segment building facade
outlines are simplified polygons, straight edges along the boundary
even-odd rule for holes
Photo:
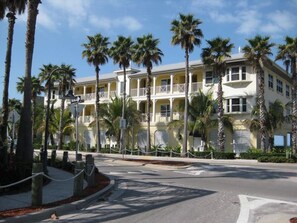
[[[223,78],[224,113],[230,115],[233,121],[233,133],[225,131],[226,139],[226,143],[225,147],[227,151],[235,150],[244,151],[251,147],[259,148],[260,142],[259,135],[255,132],[250,131],[248,121],[251,120],[251,112],[256,103],[257,94],[259,89],[258,79],[253,68],[242,54],[235,54],[228,58],[226,74]],[[153,68],[152,73],[151,96],[151,139],[152,145],[171,146],[173,147],[182,145],[182,141],[177,136],[177,130],[168,131],[167,125],[170,121],[181,119],[183,113],[179,111],[179,104],[185,99],[185,62],[181,63],[157,66]],[[94,147],[96,142],[96,128],[89,125],[94,119],[95,105],[95,75],[91,77],[78,78],[74,90],[74,94],[81,97],[85,106],[79,117],[79,132],[80,142],[84,143],[87,147]],[[129,67],[127,73],[126,94],[130,96],[137,104],[137,109],[142,113],[142,127],[135,135],[136,146],[142,148],[146,145],[146,124],[145,120],[146,114],[146,69],[136,69]],[[268,109],[270,104],[279,99],[284,105],[291,101],[291,80],[287,73],[280,67],[271,60],[265,66],[265,104]],[[190,62],[189,85],[189,96],[200,90],[205,93],[209,91],[213,91],[213,97],[217,98],[217,78],[213,75],[212,68],[206,66],[199,60]],[[109,103],[112,96],[122,96],[124,79],[123,75],[123,71],[116,71],[109,74],[101,74],[99,87],[100,103]],[[203,143],[200,137],[189,136],[188,147],[197,150],[203,150]],[[287,144],[287,138],[291,125],[284,123],[281,129],[277,129],[275,134],[281,137],[285,145]],[[216,147],[217,135],[217,128],[209,129],[208,137],[213,147]],[[106,130],[101,129],[101,142],[103,147],[107,144],[114,146],[116,141],[107,138],[105,135]],[[52,98],[58,98],[55,91]],[[287,109],[285,116],[291,111]]]

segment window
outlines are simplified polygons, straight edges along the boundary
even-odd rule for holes
[[[289,85],[286,84],[286,97],[290,97],[290,89]]]
[[[217,83],[218,81],[218,79],[216,75],[214,75],[212,71],[206,71],[205,78],[206,84],[210,84]]]
[[[104,87],[99,87],[99,97],[102,98],[104,97]]]
[[[270,73],[268,76],[268,87],[272,89],[274,88],[273,83],[273,77]]]
[[[235,81],[246,80],[246,67],[244,66],[240,66],[236,67],[233,67],[229,69],[228,67],[226,70],[226,77],[227,82],[231,81]]]
[[[242,80],[246,80],[246,67],[242,67]]]
[[[120,82],[120,93],[123,94],[124,92],[124,82]]]
[[[160,109],[161,111],[161,117],[170,117],[170,105],[169,104],[167,105],[161,105]]]
[[[227,99],[227,113],[234,112],[247,112],[247,102],[246,98],[233,98],[231,99]]]
[[[277,92],[281,93],[282,95],[283,91],[283,82],[281,80],[277,79]]]
[[[161,87],[160,91],[163,92],[169,92],[170,90],[170,79],[165,79],[161,80]]]
[[[234,81],[239,80],[239,67],[233,67],[231,70],[231,81]]]

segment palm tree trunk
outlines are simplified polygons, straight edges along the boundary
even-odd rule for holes
[[[147,70],[147,101],[147,145],[146,152],[150,152],[149,151],[151,147],[150,129],[150,109],[151,105],[150,101],[151,97],[151,69],[148,65]]]
[[[258,100],[259,106],[260,132],[260,147],[263,152],[266,152],[266,144],[265,125],[266,120],[265,109],[264,88],[264,72],[262,68],[258,68],[258,72],[256,72],[260,75],[258,75],[259,89]]]
[[[34,140],[36,136],[35,126],[36,114],[36,96],[32,96],[32,141],[34,144]]]
[[[99,70],[100,72],[99,66],[96,66],[95,70],[96,72],[96,87],[95,94],[96,92],[96,97],[95,101],[96,99],[95,105],[96,113],[95,118],[96,116],[96,123],[97,139],[97,152],[100,152],[101,148],[100,132],[99,117],[99,110],[100,112],[99,107]]]
[[[123,69],[124,71],[124,81],[123,92],[123,96],[122,113],[122,120],[126,119],[125,118],[125,111],[126,95],[126,68],[125,65]],[[125,136],[125,130],[126,126],[119,126],[121,127],[120,144],[120,150],[123,154],[125,148],[125,144],[124,140]]]
[[[224,132],[223,115],[224,115],[223,108],[223,99],[222,82],[222,76],[220,72],[218,75],[219,82],[218,83],[218,89],[217,93],[218,97],[218,142],[219,150],[222,152],[226,151],[225,150],[225,136]]]
[[[293,58],[291,62],[291,69],[293,86],[292,87],[292,118],[293,116],[292,125],[292,137],[291,135],[292,141],[292,150],[296,152],[294,153],[297,153],[297,82],[296,63],[296,58]]]
[[[33,56],[35,35],[36,23],[38,11],[38,6],[41,0],[28,0],[28,17],[27,21],[26,46],[26,60],[25,69],[24,88],[23,105],[20,120],[20,125],[18,135],[18,140],[16,154],[17,168],[19,173],[21,177],[29,176],[32,172],[33,153],[32,140],[32,131],[31,108],[31,94],[32,90],[31,83],[31,73]]]
[[[5,62],[4,86],[3,92],[2,107],[2,114],[3,120],[2,118],[1,133],[1,138],[4,144],[7,140],[7,134],[8,120],[9,110],[8,105],[8,101],[9,95],[8,97],[9,85],[10,76],[11,60],[12,52],[13,38],[15,19],[15,15],[12,11],[7,14],[8,20],[8,29],[7,46]],[[1,163],[2,161],[2,156],[1,158]]]
[[[186,61],[185,68],[185,101],[184,116],[184,120],[183,141],[183,145],[182,152],[181,156],[186,156],[187,150],[188,132],[188,84],[189,66],[189,51],[187,47],[186,46],[185,53],[185,57]]]

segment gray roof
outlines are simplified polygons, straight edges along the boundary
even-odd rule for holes
[[[94,74],[93,76],[78,78],[76,80],[77,83],[79,83],[94,82],[96,80],[96,76]],[[105,80],[112,79],[116,79],[117,75],[114,73],[109,73],[105,74],[100,74],[99,76],[99,80],[103,81]]]

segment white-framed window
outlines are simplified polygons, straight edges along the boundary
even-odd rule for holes
[[[286,97],[290,97],[290,86],[286,84]]]
[[[247,112],[247,102],[246,98],[230,98],[232,99],[227,99],[227,113],[238,112]]]
[[[160,108],[161,113],[161,117],[170,117],[170,105],[168,104],[166,105],[161,105]]]
[[[52,92],[52,98],[54,101],[55,97],[55,93],[56,93],[54,89]]]
[[[281,80],[277,79],[277,92],[282,94],[283,92],[283,82]]]
[[[103,98],[105,96],[104,93],[104,87],[99,87],[98,92],[99,90],[99,97]]]
[[[207,84],[211,84],[218,83],[218,79],[216,75],[213,74],[213,71],[206,71],[205,76],[205,83]]]
[[[120,94],[123,94],[124,92],[124,82],[120,82]]]
[[[239,71],[239,67],[232,67],[231,70],[231,81],[235,81],[240,80]]]
[[[161,80],[161,86],[160,91],[163,92],[169,92],[170,90],[170,79],[165,79]]]
[[[271,89],[275,88],[274,87],[274,80],[272,79],[274,79],[272,75],[270,74],[268,74],[268,87]]]
[[[244,66],[236,66],[238,67],[234,67],[228,68],[226,70],[226,74],[227,82],[231,81],[235,81],[246,80],[246,67]]]

